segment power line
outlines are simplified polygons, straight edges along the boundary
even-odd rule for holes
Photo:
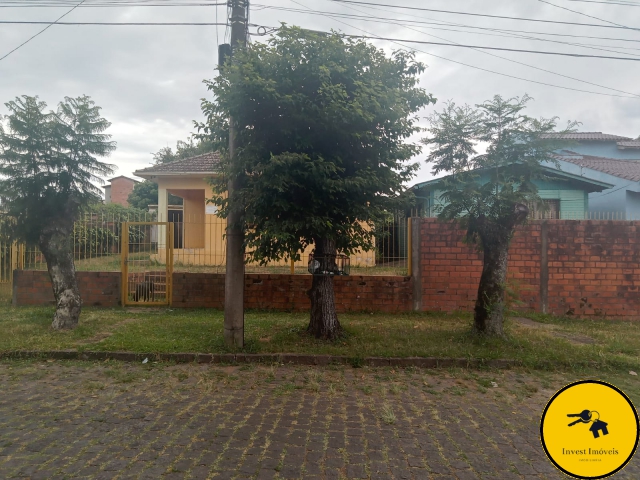
[[[335,17],[360,20],[364,20],[410,28],[405,24],[428,25],[430,29],[450,31],[472,34],[512,38],[519,38],[529,40],[539,41],[579,47],[613,53],[623,54],[627,53],[616,50],[610,50],[617,48],[625,50],[640,50],[632,48],[612,45],[601,45],[585,44],[540,38],[514,33],[510,30],[505,30],[482,27],[477,27],[449,22],[445,22],[423,21],[411,19],[400,19],[367,15],[357,15],[349,13],[343,13],[314,10],[306,10],[294,8],[280,7],[262,6],[262,9],[268,9],[313,15],[328,15]],[[440,28],[444,26],[452,26],[497,32],[505,33],[507,35],[502,35],[495,33],[472,32],[447,28]],[[361,10],[345,5],[346,7],[356,11],[366,13]],[[373,8],[386,13],[388,10]],[[422,30],[415,30],[424,33],[426,33]],[[432,27],[431,25],[436,25],[439,27]],[[627,55],[637,55],[629,53]]]
[[[545,0],[537,0],[540,2],[557,8],[584,16],[590,18],[621,27],[626,29],[630,28],[625,25],[619,24],[614,22],[590,15],[574,10],[554,4],[549,2]]]
[[[640,7],[640,3],[626,2],[603,1],[597,0],[567,0],[569,1],[585,3],[605,4],[608,5],[627,6],[634,7]]]
[[[594,86],[621,93],[637,97],[640,97],[640,95],[625,91],[591,82],[559,73],[512,59],[491,53],[476,49],[473,50],[507,61],[521,65],[558,76]],[[405,28],[421,33],[425,33],[430,36],[446,41],[450,41],[450,40],[430,34],[428,32],[407,26]],[[349,6],[346,7],[355,11],[362,12],[362,10]],[[382,9],[377,9],[383,12],[389,11]]]
[[[75,6],[65,13],[52,23],[48,24],[44,29],[37,33],[15,48],[0,58],[0,62],[6,58],[13,53],[28,43],[35,38],[43,33],[53,25],[63,18],[68,15],[81,5],[86,0],[82,0]]]
[[[395,43],[406,49],[416,52],[420,52],[436,58],[471,68],[505,77],[560,89],[565,90],[611,97],[624,98],[637,98],[624,95],[610,94],[556,85],[554,84],[528,79],[480,67],[444,57],[422,50],[404,45],[404,44],[395,41],[392,43]],[[366,30],[356,27],[345,22],[338,20],[341,23],[357,30],[359,30],[369,34]],[[311,9],[300,3],[295,0],[291,0],[292,2],[302,6],[310,11]],[[322,34],[327,32],[318,32]]]
[[[577,58],[588,58],[633,61],[640,61],[640,58],[582,54],[547,51],[522,49],[516,49],[501,47],[496,47],[455,43],[434,42],[405,39],[391,38],[376,36],[350,36],[354,37],[385,40],[388,41],[444,46],[489,50],[508,51],[512,52],[559,56],[565,56]],[[213,26],[228,25],[227,23],[211,22],[68,22],[24,21],[0,21],[0,24],[45,24],[49,27],[54,25],[63,26],[173,26]],[[322,14],[331,17],[331,14]],[[252,24],[250,26],[261,26]]]
[[[57,22],[33,21],[0,21],[0,24],[47,24],[51,26],[55,25],[60,26],[139,26],[225,26],[229,24],[225,23],[189,22]],[[250,25],[254,27],[259,25]]]
[[[421,7],[413,7],[389,4],[384,4],[353,0],[328,0],[333,2],[340,3],[359,4],[369,6],[381,6],[401,9],[405,9],[419,11],[429,11],[433,12],[482,17],[523,21],[555,24],[581,26],[604,28],[624,29],[635,30],[640,30],[640,28],[623,27],[612,25],[591,24],[574,22],[568,22],[538,19],[534,19],[522,17],[515,17],[484,14],[448,10],[432,9]]]
[[[182,3],[177,3],[173,2],[175,3],[165,3],[157,4],[158,3],[119,2],[115,3],[109,2],[82,5],[80,8],[100,8],[123,7],[200,7],[223,6],[227,6],[227,3],[204,3],[200,2]],[[26,5],[22,3],[14,4],[6,4],[6,2],[0,2],[0,8],[59,8],[72,5],[72,3],[56,4],[28,4]],[[160,0],[152,0],[156,2]]]
[[[640,40],[608,37],[554,33],[522,30],[521,29],[515,30],[500,28],[481,27],[465,24],[456,23],[444,21],[422,21],[414,20],[413,18],[420,18],[427,19],[427,17],[416,17],[414,16],[410,19],[402,19],[384,18],[390,23],[393,21],[425,24],[430,25],[451,26],[455,26],[464,28],[507,33],[512,32],[520,34],[542,35],[575,38],[581,38],[601,40],[607,40],[636,43],[640,43]],[[349,17],[361,17],[355,15],[312,10],[307,11],[295,8],[279,7],[259,4],[252,5],[261,9],[270,9],[294,12],[299,12],[312,13],[322,15],[328,14]],[[382,9],[374,8],[375,10],[386,11]],[[612,46],[612,48],[624,48],[622,47]],[[380,18],[376,17],[368,16],[367,18]]]

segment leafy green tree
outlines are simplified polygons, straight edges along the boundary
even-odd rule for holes
[[[405,190],[404,185],[413,175],[418,165],[408,162],[421,148],[405,140],[419,130],[415,113],[435,99],[417,86],[418,76],[425,68],[409,53],[399,50],[390,57],[366,42],[347,39],[337,33],[321,34],[283,25],[267,44],[257,43],[235,54],[232,62],[224,66],[214,80],[205,82],[215,97],[214,101],[203,100],[202,108],[208,122],[196,126],[223,156],[222,174],[212,181],[221,215],[228,215],[230,202],[225,198],[228,179],[237,176],[241,185],[230,204],[245,205],[246,246],[252,259],[262,263],[287,257],[297,259],[308,245],[314,244],[315,271],[334,272],[337,252],[353,253],[357,249],[371,250],[375,224],[400,205],[399,194]],[[340,335],[341,327],[336,314],[333,284],[331,275],[314,275],[310,292],[311,310],[308,332],[318,338],[333,339]],[[238,148],[233,161],[228,161],[229,116],[237,123]]]
[[[137,183],[128,198],[127,201],[130,206],[137,209],[148,211],[148,205],[158,205],[158,184],[149,180],[145,180],[145,181]],[[183,205],[183,199],[174,195],[169,194],[168,200],[170,205]]]
[[[537,119],[526,116],[523,112],[531,98],[526,95],[520,98],[505,99],[498,95],[475,108],[467,106],[460,107],[448,102],[443,111],[435,113],[430,117],[429,137],[423,143],[433,147],[427,161],[433,163],[433,173],[447,172],[451,174],[443,183],[442,206],[438,215],[440,219],[458,221],[465,227],[467,240],[478,245],[483,252],[483,267],[474,314],[475,330],[486,335],[503,336],[504,300],[507,270],[508,248],[516,227],[526,221],[529,211],[528,206],[540,202],[534,180],[543,177],[543,163],[550,162],[558,167],[551,154],[562,146],[562,141],[545,135],[556,131],[557,118]],[[573,121],[562,133],[572,132],[577,124]],[[479,145],[486,145],[486,153],[478,154]]]
[[[113,174],[113,166],[102,162],[97,158],[108,156],[115,148],[115,142],[110,141],[110,135],[104,134],[110,123],[100,116],[100,108],[87,96],[72,98],[66,97],[58,106],[56,111],[45,111],[47,105],[36,97],[22,96],[5,104],[10,113],[5,117],[6,127],[0,129],[0,195],[5,201],[6,214],[14,219],[10,224],[14,238],[38,245],[46,260],[56,302],[56,309],[52,326],[56,329],[69,329],[77,326],[82,304],[78,288],[71,244],[74,223],[80,208],[100,199],[102,194],[96,184],[104,183],[100,177]]]
[[[193,138],[190,138],[186,141],[177,140],[176,149],[175,154],[170,147],[164,147],[154,154],[153,155],[154,164],[158,165],[168,163],[178,160],[193,157],[214,151],[214,148],[211,142],[207,139],[198,140],[194,143]]]

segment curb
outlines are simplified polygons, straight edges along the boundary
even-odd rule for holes
[[[99,361],[112,360],[126,362],[136,362],[140,363],[145,359],[152,361],[184,363],[211,364],[285,364],[314,366],[343,365],[379,367],[454,368],[483,368],[506,369],[522,365],[520,361],[505,359],[492,359],[488,360],[455,358],[395,357],[391,358],[375,357],[356,357],[321,355],[293,354],[243,354],[161,353],[106,352],[90,351],[61,350],[63,351],[17,351],[0,353],[0,359],[42,359]]]

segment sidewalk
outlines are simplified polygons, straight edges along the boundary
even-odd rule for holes
[[[576,378],[547,374],[526,374],[518,371],[488,372],[433,370],[394,370],[390,368],[313,367],[181,365],[23,361],[3,361],[0,370],[0,478],[62,479],[67,478],[100,479],[339,479],[564,479],[545,457],[539,442],[539,419],[545,403],[557,389]],[[617,478],[640,478],[640,462],[635,458]]]

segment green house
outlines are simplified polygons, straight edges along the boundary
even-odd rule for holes
[[[544,168],[544,179],[535,180],[539,195],[543,200],[547,208],[539,212],[533,212],[534,218],[584,219],[589,206],[588,194],[592,192],[600,192],[607,189],[612,188],[612,184],[559,170],[549,166]],[[443,182],[448,176],[417,184],[411,188],[416,197],[416,212],[418,216],[429,217],[436,217],[443,203],[441,196]],[[489,172],[478,172],[480,182],[484,183],[489,180]]]

